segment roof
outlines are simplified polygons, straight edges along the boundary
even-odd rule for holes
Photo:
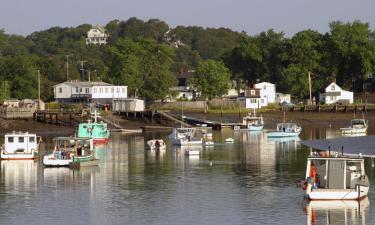
[[[375,156],[374,143],[375,145],[375,135],[368,135],[370,136],[354,137],[343,137],[331,139],[308,140],[302,141],[301,143],[306,146],[314,148],[320,150],[326,150],[330,147],[331,151],[341,152],[342,147],[345,154],[361,154],[364,156]]]
[[[105,29],[104,26],[100,25],[96,24],[98,25],[93,26],[92,29],[97,29],[103,33],[105,33]]]
[[[63,84],[74,87],[84,87],[101,86],[112,86],[111,84],[104,82],[101,81],[97,82],[80,81],[75,80],[71,80],[69,81],[68,81],[54,85],[53,87]]]

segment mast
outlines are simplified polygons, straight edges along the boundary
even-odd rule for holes
[[[41,102],[40,98],[41,100],[40,94],[41,96],[40,91],[41,93],[40,88],[40,70],[38,70],[38,103],[37,107],[38,105],[38,110],[40,110],[40,100]]]
[[[285,111],[283,111],[283,121],[285,124]]]
[[[308,75],[309,89],[309,104],[312,105],[312,97],[311,82],[311,73],[309,70]]]

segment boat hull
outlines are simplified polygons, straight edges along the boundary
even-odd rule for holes
[[[69,165],[69,163],[73,162],[72,158],[70,159],[56,159],[52,153],[51,155],[47,155],[43,157],[43,165],[49,167],[68,167]]]
[[[299,136],[300,132],[269,132],[267,135],[267,137],[275,138],[280,137],[295,137]]]
[[[202,143],[204,142],[200,139],[201,140],[191,140],[177,139],[178,140],[173,140],[173,144],[175,145],[182,146],[200,145],[204,144]]]
[[[367,196],[369,188],[368,186],[360,186],[359,191],[358,188],[354,189],[326,189],[328,190],[322,189],[318,189],[314,191],[314,190],[308,194],[308,198],[311,200],[359,200]]]
[[[342,128],[340,129],[343,135],[344,134],[351,134],[366,133],[367,131],[367,127],[365,128]]]
[[[5,153],[4,150],[1,150],[1,154],[0,156],[1,160],[34,160],[38,158],[38,156],[34,150],[33,149],[31,153]]]
[[[93,141],[94,144],[105,144],[109,142],[109,138],[94,138]]]

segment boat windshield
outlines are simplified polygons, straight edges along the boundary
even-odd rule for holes
[[[351,124],[354,125],[363,125],[367,124],[367,121],[362,119],[355,119],[351,121]]]

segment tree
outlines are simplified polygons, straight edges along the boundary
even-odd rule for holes
[[[106,79],[115,83],[128,85],[129,89],[129,92],[133,93],[137,92],[148,100],[165,99],[171,92],[170,88],[176,85],[177,81],[170,71],[171,65],[172,65],[173,49],[168,46],[163,44],[158,44],[154,39],[146,39],[140,38],[135,41],[128,39],[119,40],[117,45],[109,49],[110,57],[109,67],[110,69]]]
[[[3,101],[10,98],[10,89],[9,82],[5,80],[0,83],[0,102],[4,102]]]
[[[209,60],[205,60],[207,61],[202,61],[198,64],[195,77],[191,81],[194,88],[196,88],[201,94],[209,99],[226,94],[229,88],[230,84],[230,75],[229,70],[225,67],[223,63],[219,61]]]

